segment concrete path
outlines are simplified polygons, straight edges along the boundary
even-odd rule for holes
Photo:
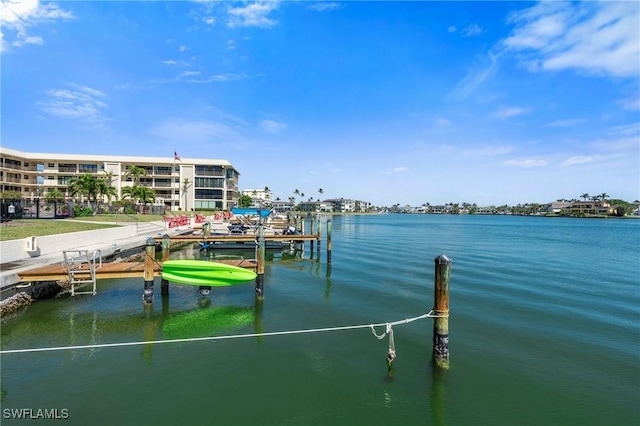
[[[90,254],[99,249],[103,258],[135,249],[144,247],[148,238],[166,234],[173,236],[183,234],[193,230],[188,226],[183,226],[178,228],[166,229],[162,223],[151,222],[101,230],[86,231],[36,238],[37,250],[28,251],[24,239],[0,242],[0,290],[4,290],[19,284],[18,273],[27,270],[51,264],[64,262],[63,250],[88,250]]]

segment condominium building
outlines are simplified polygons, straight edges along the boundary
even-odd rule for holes
[[[35,153],[19,151],[0,146],[0,172],[1,192],[12,191],[20,193],[23,199],[33,200],[42,197],[51,190],[59,190],[69,199],[68,184],[71,179],[86,174],[106,177],[121,196],[122,188],[133,185],[133,179],[128,173],[129,169],[134,166],[144,169],[147,174],[140,176],[138,185],[147,186],[154,191],[156,196],[155,204],[163,205],[172,210],[228,209],[237,206],[239,195],[238,184],[239,172],[227,160],[194,158],[178,158],[178,156],[152,157]]]
[[[273,206],[273,195],[271,191],[267,188],[263,189],[246,189],[241,191],[241,195],[249,196],[252,200],[252,207]]]

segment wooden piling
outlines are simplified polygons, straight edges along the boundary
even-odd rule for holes
[[[265,251],[264,227],[261,222],[258,227],[256,254],[257,266],[256,270],[257,274],[256,281],[256,297],[263,300],[264,294],[264,273]]]
[[[205,241],[210,235],[210,229],[211,225],[210,222],[205,222],[203,225],[203,237]]]
[[[449,339],[448,328],[449,300],[450,268],[452,260],[443,254],[435,258],[434,308],[434,312],[437,316],[434,321],[433,338],[433,359],[435,366],[444,369],[449,369],[449,354],[448,343]]]
[[[162,238],[162,261],[164,262],[169,260],[170,256],[170,247],[171,243],[169,234],[164,234]],[[161,280],[161,295],[165,296],[169,294],[169,281],[163,278]]]
[[[154,273],[155,251],[155,240],[152,238],[148,238],[146,241],[145,251],[144,274],[144,286],[143,301],[148,304],[153,303],[153,297]]]
[[[328,219],[327,222],[327,263],[331,265],[332,238],[332,219]]]

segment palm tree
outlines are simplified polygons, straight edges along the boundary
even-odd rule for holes
[[[107,181],[109,185],[112,185],[114,180],[115,176],[114,172],[110,171],[104,171],[102,175],[100,177],[106,181]]]
[[[104,197],[109,202],[112,197],[117,199],[117,191],[115,187],[111,186],[111,182],[107,180],[107,178],[102,177],[98,179],[98,195]]]
[[[86,196],[87,198],[87,206],[90,207],[91,200],[96,200],[97,198],[99,187],[98,178],[89,174],[85,174],[78,177],[74,177],[69,181],[68,186],[69,193],[74,197],[78,195],[81,197]]]
[[[187,178],[184,178],[182,184],[182,188],[184,199],[184,206],[185,212],[187,209],[187,190],[189,186],[190,186],[192,182]]]
[[[64,200],[64,195],[60,190],[56,189],[53,189],[48,191],[45,195],[45,201],[50,202],[60,202]]]
[[[145,204],[154,201],[156,197],[155,195],[155,191],[145,186],[136,185],[132,186],[123,187],[121,191],[122,198],[128,198],[135,202],[139,201],[141,205],[139,210],[143,209]]]
[[[320,189],[319,187],[318,192],[321,196],[324,192],[325,191],[321,188]],[[320,201],[320,197],[319,196],[318,201]]]
[[[606,192],[599,195],[600,199],[604,202],[606,201],[606,197],[607,198],[610,196],[606,193]]]
[[[580,197],[581,199],[582,197],[585,202],[590,196],[588,193],[583,193]]]
[[[147,171],[143,168],[138,166],[133,165],[127,170],[126,175],[128,177],[132,177],[134,186],[138,185],[140,180],[141,175],[142,176],[148,176],[148,175]]]

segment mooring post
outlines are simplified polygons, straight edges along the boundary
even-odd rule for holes
[[[260,299],[264,298],[264,291],[263,287],[264,281],[264,273],[265,251],[265,246],[264,229],[261,221],[258,227],[258,231],[256,253],[257,266],[256,289],[256,297]]]
[[[321,234],[322,216],[320,215],[319,214],[317,218],[318,222],[317,231],[317,245],[318,253],[320,253],[321,247]]]
[[[171,242],[168,234],[164,234],[162,238],[162,261],[164,262],[169,260],[170,254],[170,246]],[[161,278],[161,295],[169,295],[169,284],[167,279]]]
[[[152,303],[153,301],[154,270],[155,256],[155,240],[152,238],[148,238],[146,241],[145,253],[144,272],[144,288],[143,299],[144,303]]]
[[[449,339],[448,328],[449,302],[449,293],[450,275],[451,259],[443,254],[435,258],[434,308],[434,312],[436,316],[434,323],[433,336],[433,359],[435,366],[444,369],[449,369],[449,354],[448,343]]]
[[[310,222],[310,235],[312,235],[314,234],[315,226],[315,215],[311,215]],[[312,240],[310,240],[310,249],[311,255],[310,253],[310,258],[313,258],[314,246],[314,241]]]
[[[203,225],[203,236],[205,240],[209,237],[210,233],[210,226],[211,226],[210,222],[205,222]]]
[[[328,219],[327,222],[327,263],[331,265],[331,260],[332,240],[332,219]]]

